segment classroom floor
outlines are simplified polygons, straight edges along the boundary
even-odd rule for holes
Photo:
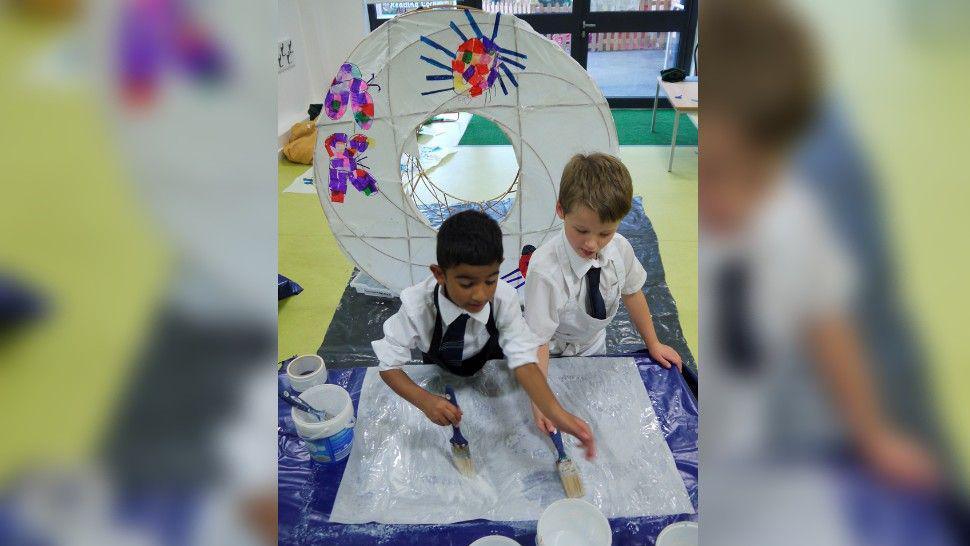
[[[279,169],[279,272],[303,286],[303,293],[279,303],[279,359],[303,353],[315,353],[320,346],[354,266],[338,249],[316,194],[305,194],[282,192],[308,167],[281,159]],[[697,355],[697,147],[677,146],[672,173],[666,172],[669,146],[620,146],[620,156],[630,170],[634,180],[634,193],[643,197],[644,206],[657,234],[668,284],[677,304],[684,333],[692,352]],[[495,154],[486,147],[464,146],[448,163],[493,165],[495,161],[486,161],[475,154]],[[495,165],[496,169],[507,169],[508,165]]]

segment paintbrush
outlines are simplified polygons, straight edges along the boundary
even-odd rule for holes
[[[453,435],[450,441],[452,450],[453,458],[457,467],[461,474],[468,476],[473,476],[476,474],[473,461],[472,461],[468,442],[463,436],[458,426],[453,425]],[[457,399],[453,390],[449,384],[446,388],[446,393],[450,402],[460,409]]]
[[[279,391],[279,397],[291,406],[296,408],[306,413],[317,421],[323,421],[328,418],[327,414],[322,410],[318,410],[312,407],[298,396],[293,394],[287,390]]]
[[[575,463],[566,455],[560,431],[558,429],[549,434],[558,452],[558,459],[556,465],[562,483],[568,498],[579,498],[585,495],[579,471]]]

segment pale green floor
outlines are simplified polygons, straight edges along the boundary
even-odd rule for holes
[[[320,346],[354,266],[338,249],[316,195],[287,193],[282,192],[307,166],[294,164],[282,159],[279,168],[279,271],[304,287],[302,294],[282,302],[279,309],[279,355],[281,359],[295,354],[314,353]],[[643,196],[644,207],[656,230],[668,284],[677,303],[685,336],[696,357],[697,347],[697,163],[696,147],[679,147],[676,153],[673,173],[666,173],[669,146],[623,146],[619,155],[633,174],[635,194]]]
[[[0,489],[23,468],[40,469],[46,464],[62,464],[78,470],[100,447],[131,373],[133,360],[146,336],[168,277],[171,257],[126,175],[127,164],[120,156],[112,126],[102,114],[104,101],[92,90],[36,81],[29,77],[39,54],[63,36],[63,27],[36,19],[17,19],[0,12],[0,109],[6,133],[0,148],[0,163],[3,167],[4,195],[0,202],[0,269],[36,289],[50,307],[44,318],[0,338],[0,430],[4,431],[0,459]],[[34,398],[40,389],[51,403],[35,404]]]
[[[296,354],[315,353],[321,344],[354,265],[341,253],[329,228],[318,198],[315,194],[283,193],[284,189],[309,167],[281,159],[279,169],[279,272],[299,283],[303,288],[303,293],[279,302],[278,349],[280,359]]]

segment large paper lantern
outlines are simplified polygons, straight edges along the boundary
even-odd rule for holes
[[[401,154],[415,146],[416,131],[427,119],[446,112],[466,112],[489,119],[506,132],[519,166],[517,185],[510,210],[501,223],[505,253],[502,278],[516,288],[525,282],[517,272],[523,246],[538,246],[561,228],[554,207],[563,166],[574,153],[598,151],[617,154],[618,145],[615,128],[607,102],[586,71],[559,47],[514,16],[464,9],[447,8],[415,11],[390,20],[368,35],[352,52],[324,93],[324,109],[318,119],[318,140],[314,157],[315,183],[326,217],[341,249],[358,267],[395,293],[427,277],[428,265],[435,262],[435,231],[424,218],[402,185]]]

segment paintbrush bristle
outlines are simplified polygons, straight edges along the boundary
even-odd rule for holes
[[[455,464],[461,474],[468,476],[473,476],[476,474],[474,464],[471,458],[469,446],[466,444],[460,444],[452,443],[452,451]]]
[[[568,498],[582,498],[585,494],[579,471],[575,464],[572,460],[567,458],[557,461],[557,470]]]

